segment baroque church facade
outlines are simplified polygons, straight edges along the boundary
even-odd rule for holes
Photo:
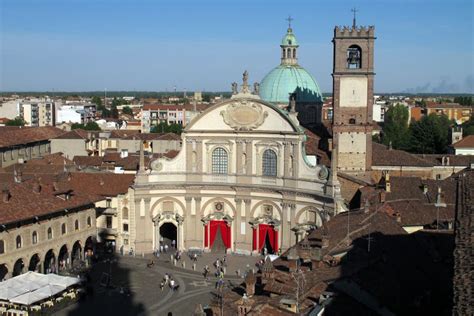
[[[148,171],[143,168],[138,173],[134,187],[130,194],[135,202],[132,211],[136,228],[129,240],[137,252],[150,252],[157,248],[163,239],[176,240],[178,249],[189,249],[198,248],[207,251],[232,251],[242,253],[257,253],[265,249],[272,254],[288,248],[337,212],[334,197],[336,191],[331,183],[329,170],[323,165],[311,165],[304,152],[305,135],[298,122],[294,108],[289,113],[270,103],[261,100],[259,96],[250,92],[245,72],[241,91],[233,95],[231,99],[215,105],[203,112],[188,125],[182,134],[183,148],[173,160],[159,159],[152,162]]]
[[[132,249],[140,254],[155,251],[162,242],[175,240],[178,249],[197,249],[214,252],[259,253],[265,250],[272,254],[284,251],[337,213],[344,211],[337,171],[364,171],[370,166],[371,102],[373,91],[373,66],[374,28],[355,27],[355,20],[353,27],[335,28],[334,39],[334,101],[333,148],[330,170],[320,163],[312,164],[307,158],[304,145],[306,137],[299,120],[307,105],[316,104],[322,100],[321,93],[313,77],[297,63],[297,41],[290,26],[281,43],[282,55],[281,64],[270,72],[251,93],[246,72],[239,92],[237,83],[232,84],[233,98],[212,106],[191,121],[182,133],[183,148],[174,159],[159,158],[153,161],[145,168],[142,149],[140,168],[134,184],[128,191],[128,232],[119,236],[117,245],[123,245],[126,252]],[[297,102],[306,99],[297,92],[307,90],[314,98],[300,104],[300,114]],[[284,95],[293,96],[285,106]],[[316,117],[306,118],[313,122]]]

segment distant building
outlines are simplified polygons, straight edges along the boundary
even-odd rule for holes
[[[0,117],[9,119],[13,119],[19,116],[20,114],[20,102],[21,100],[16,99],[14,100],[10,100],[1,102],[0,105]]]
[[[452,147],[454,150],[455,155],[474,155],[474,135],[470,135],[465,137],[459,141],[453,144]]]
[[[54,138],[65,133],[64,131],[54,127],[26,127],[20,128],[4,127],[0,127],[0,167],[5,167],[17,163],[22,163],[33,158],[37,158],[47,154],[51,153],[50,146],[50,139]]]
[[[170,105],[164,104],[160,105],[156,104],[152,104],[150,105],[144,105],[142,112],[141,118],[142,122],[142,132],[149,133],[152,127],[161,123],[174,124],[178,124],[184,127],[189,124],[191,120],[198,112],[203,110],[206,106],[202,104],[189,105]]]
[[[442,103],[440,104],[432,102],[426,103],[426,114],[429,115],[433,113],[440,115],[445,115],[451,120],[455,120],[457,124],[462,124],[467,121],[471,118],[473,108],[468,106],[463,106],[457,103]]]
[[[87,122],[95,120],[96,116],[96,105],[94,104],[73,103],[69,103],[59,107],[57,110],[57,117],[56,122],[57,124],[64,123],[71,123],[86,124]]]
[[[34,100],[24,101],[19,104],[20,115],[24,120],[26,122],[26,126],[38,127],[43,126],[55,126],[55,103],[48,99],[42,99],[40,100]]]

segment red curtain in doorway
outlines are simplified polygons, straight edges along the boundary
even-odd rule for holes
[[[224,245],[228,248],[231,248],[231,230],[225,221],[221,220],[213,220],[208,223],[205,227],[204,235],[205,246],[210,248],[214,244],[218,229],[220,230]]]
[[[272,247],[274,252],[278,252],[278,233],[274,228],[272,225],[264,224],[259,224],[259,233],[258,235],[259,239],[258,250],[256,245],[257,241],[257,233],[255,228],[253,231],[253,249],[256,250],[260,251],[263,249],[265,242],[266,235],[268,234],[270,242],[270,244]]]

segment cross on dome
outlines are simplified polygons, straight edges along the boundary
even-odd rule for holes
[[[291,28],[291,22],[294,20],[291,16],[290,14],[286,20],[288,21],[288,28],[292,29]]]

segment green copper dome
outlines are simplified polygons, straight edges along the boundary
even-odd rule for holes
[[[298,43],[296,37],[293,33],[292,29],[290,28],[288,28],[287,33],[283,38],[281,44],[283,46],[298,46]]]
[[[298,65],[280,65],[268,73],[261,82],[259,94],[264,101],[281,104],[289,104],[289,95],[292,93],[296,93],[296,100],[299,102],[309,102],[318,103],[322,101],[322,95],[318,85],[313,77],[303,68]]]
[[[303,67],[299,66],[297,57],[298,43],[291,27],[289,27],[281,43],[281,64],[269,72],[263,79],[260,84],[259,95],[265,101],[276,104],[289,104],[289,99],[291,93],[296,93],[296,102],[314,103],[318,103],[322,102],[322,95],[318,85],[313,77]]]

